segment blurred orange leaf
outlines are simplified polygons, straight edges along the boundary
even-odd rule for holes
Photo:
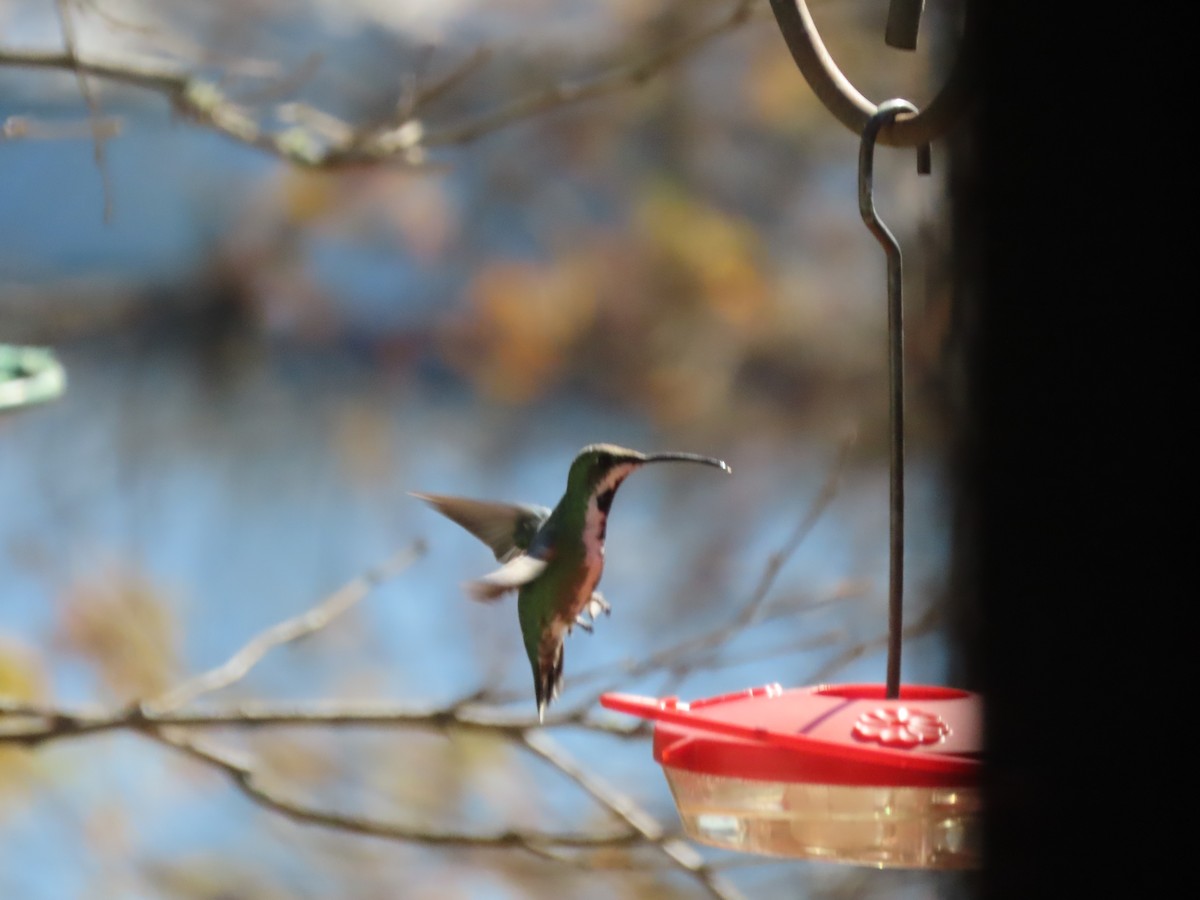
[[[583,257],[569,257],[549,264],[499,261],[486,265],[470,285],[468,297],[475,314],[456,331],[449,353],[452,362],[465,371],[484,393],[495,399],[516,403],[527,402],[551,388],[566,366],[568,351],[589,328],[596,314],[596,277],[591,264]]]
[[[293,167],[287,167],[282,170],[279,188],[282,212],[288,222],[299,224],[309,223],[324,216],[340,202],[341,192],[339,188],[342,178],[337,174],[303,170]]]
[[[691,285],[691,299],[701,307],[710,310],[729,325],[745,331],[764,324],[769,311],[769,289],[762,273],[757,232],[750,222],[720,210],[669,186],[659,185],[646,192],[637,214],[639,225],[666,264],[678,268],[677,275]]]

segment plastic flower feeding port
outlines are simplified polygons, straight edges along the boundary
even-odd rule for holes
[[[979,792],[981,704],[977,695],[951,688],[909,685],[901,687],[899,699],[886,700],[884,685],[833,685],[785,689],[776,684],[691,702],[609,693],[600,700],[605,707],[656,721],[653,745],[654,758],[663,768],[687,834],[701,843],[758,854],[810,858],[882,867],[971,868],[978,865],[982,806]]]
[[[968,869],[979,865],[983,808],[980,790],[982,697],[947,687],[900,684],[904,559],[904,426],[902,260],[900,245],[876,213],[873,192],[874,149],[877,141],[917,148],[918,173],[930,173],[929,142],[948,126],[967,99],[965,48],[943,91],[923,113],[906,100],[889,100],[875,107],[853,89],[828,56],[802,0],[771,0],[772,8],[799,68],[832,113],[861,134],[858,175],[859,209],[864,222],[886,252],[889,398],[889,570],[886,684],[818,685],[787,689],[775,684],[690,702],[610,693],[600,699],[605,707],[655,721],[653,751],[666,776],[686,832],[701,843],[759,854],[808,858],[884,867]],[[910,49],[915,43],[919,2],[893,0],[889,42]]]

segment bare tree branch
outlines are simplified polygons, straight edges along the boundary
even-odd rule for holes
[[[90,117],[87,122],[69,121],[42,121],[25,116],[7,116],[0,125],[0,141],[20,139],[31,140],[57,140],[72,139],[84,136],[94,138],[98,133],[102,139],[114,138],[121,133],[122,122],[119,118],[108,116],[98,119]]]
[[[224,773],[237,788],[252,801],[293,821],[360,835],[430,846],[509,849],[514,848],[537,849],[562,848],[589,849],[630,845],[641,841],[641,836],[634,830],[608,834],[569,834],[511,830],[489,833],[471,833],[431,829],[427,826],[408,826],[318,809],[286,796],[264,785],[253,768],[226,751],[218,750],[210,745],[165,729],[155,729],[147,733],[154,739]]]
[[[31,51],[0,47],[0,67],[56,69],[74,72],[78,78],[92,77],[164,95],[176,112],[199,125],[301,167],[329,169],[385,162],[416,167],[424,165],[428,148],[467,143],[484,135],[551,110],[639,86],[750,19],[756,0],[736,0],[723,17],[659,48],[635,63],[617,66],[589,79],[542,88],[469,120],[430,131],[419,117],[424,106],[458,86],[487,60],[487,49],[477,50],[445,76],[412,92],[398,111],[397,120],[365,128],[313,129],[299,125],[275,132],[267,129],[240,103],[234,101],[218,83],[197,78],[179,70],[133,59],[113,60],[80,57],[70,45],[65,52]],[[335,120],[333,116],[295,104],[282,104],[274,110],[285,118],[310,120],[319,115]]]
[[[190,78],[185,74],[147,62],[130,59],[118,61],[103,61],[94,57],[80,58],[65,52],[2,48],[0,52],[0,66],[14,68],[33,68],[61,70],[89,75],[105,80],[163,94],[170,97],[187,89]]]
[[[487,707],[472,708],[464,704],[422,708],[338,703],[307,707],[277,707],[247,704],[224,710],[172,711],[159,712],[137,704],[114,712],[98,711],[72,711],[33,704],[0,702],[0,743],[33,747],[54,741],[116,731],[152,732],[162,728],[184,729],[209,728],[258,729],[272,727],[337,727],[480,731],[513,738],[541,725],[536,716],[506,714]],[[571,715],[548,716],[544,727],[573,727],[620,737],[628,735],[628,728],[607,719],[597,719],[586,711]]]
[[[197,697],[229,686],[242,678],[274,647],[308,636],[322,629],[365,597],[377,586],[412,565],[425,551],[425,543],[418,541],[378,567],[356,578],[303,614],[275,624],[252,639],[223,664],[188,681],[163,695],[144,704],[145,711],[162,712],[182,707]]]

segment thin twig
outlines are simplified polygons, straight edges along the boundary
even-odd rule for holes
[[[265,786],[252,767],[210,744],[167,730],[156,729],[146,733],[152,738],[222,772],[250,800],[293,821],[360,835],[430,846],[476,848],[565,848],[590,849],[626,846],[640,842],[642,838],[635,830],[604,834],[581,834],[510,830],[486,833],[435,830],[425,826],[410,826],[315,808]]]
[[[84,123],[73,121],[43,121],[25,116],[13,115],[0,121],[0,141],[17,139],[58,141],[77,138],[83,136],[94,139],[97,133],[104,139],[109,139],[120,135],[122,128],[122,119],[115,117],[106,117],[99,119],[91,117]]]
[[[338,703],[304,707],[249,704],[221,710],[157,710],[138,704],[115,711],[83,711],[62,709],[21,702],[0,703],[0,743],[32,747],[59,740],[117,731],[151,731],[161,729],[229,728],[243,730],[282,727],[336,727],[479,731],[504,736],[517,736],[530,729],[542,726],[536,716],[506,714],[487,707],[473,708],[465,704],[433,707],[411,707]],[[548,716],[543,727],[572,727],[619,737],[628,735],[628,729],[611,720],[594,718],[586,711],[571,715]]]
[[[888,641],[887,634],[871,640],[860,643],[847,648],[818,668],[808,682],[814,684],[824,683],[840,670],[851,663],[873,651],[886,648]],[[940,612],[936,607],[930,607],[921,618],[904,627],[902,634],[903,640],[909,640],[930,632],[938,620]]]
[[[407,116],[415,115],[417,111],[434,102],[441,97],[451,92],[487,63],[491,58],[491,50],[486,47],[478,47],[448,72],[422,86],[418,83],[406,105]]]
[[[101,123],[103,118],[99,103],[92,90],[86,74],[74,65],[78,88],[88,110],[88,115],[91,128],[94,161],[101,179],[103,202],[103,222],[111,221],[113,209],[113,196],[106,161],[105,139],[107,135]],[[78,62],[78,45],[71,11],[68,6],[69,0],[57,0],[56,6],[66,55],[73,61]]]
[[[80,8],[95,15],[108,24],[121,30],[141,35],[148,35],[156,32],[153,27],[129,20],[115,14],[95,0],[76,0]]]
[[[572,780],[601,805],[626,823],[661,853],[674,865],[693,877],[711,896],[720,900],[737,900],[743,896],[737,889],[708,865],[700,854],[684,841],[666,834],[657,820],[637,804],[632,798],[608,784],[575,759],[555,739],[545,732],[532,730],[523,734],[522,743],[529,751],[547,762]]]
[[[356,578],[304,613],[276,624],[257,635],[220,666],[201,674],[159,697],[146,702],[144,709],[159,713],[180,708],[201,695],[225,688],[241,679],[273,648],[312,634],[324,628],[369,594],[377,586],[412,565],[425,551],[425,544],[419,541],[395,555],[382,565]]]
[[[769,557],[758,583],[732,624],[735,629],[744,628],[754,623],[760,615],[762,607],[782,568],[801,546],[836,495],[856,437],[852,434],[842,440],[835,459],[820,489],[803,517],[782,547]]]
[[[309,54],[289,71],[285,72],[280,76],[250,90],[240,91],[237,97],[239,103],[246,105],[256,105],[289,96],[314,77],[324,61],[324,55],[314,51]]]
[[[0,48],[0,66],[18,68],[35,68],[61,70],[93,76],[102,79],[170,96],[184,91],[191,80],[186,74],[148,62],[131,58],[120,60],[105,61],[97,58],[77,58],[68,53],[55,51],[23,50]]]
[[[726,15],[672,43],[668,43],[636,62],[619,66],[588,79],[576,82],[562,82],[513,100],[468,122],[431,132],[423,142],[427,147],[466,143],[511,124],[564,106],[609,95],[631,87],[639,86],[681,61],[714,39],[740,26],[750,19],[756,0],[738,0]]]

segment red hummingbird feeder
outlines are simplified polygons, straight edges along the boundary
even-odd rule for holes
[[[980,794],[981,706],[978,695],[945,687],[903,685],[897,698],[887,699],[885,685],[828,685],[787,689],[775,684],[687,703],[672,697],[659,700],[617,693],[606,694],[601,701],[604,707],[654,720],[653,758],[663,767],[686,833],[697,841],[719,847],[766,855],[810,858],[875,866],[956,869],[978,866],[982,807]]]
[[[953,120],[966,98],[963,51],[946,87],[923,113],[903,99],[874,106],[853,89],[830,58],[813,25],[804,0],[771,0],[772,8],[799,68],[835,116],[861,134],[858,189],[861,217],[887,253],[890,420],[890,544],[887,679],[885,684],[821,685],[786,689],[774,684],[688,702],[610,693],[600,699],[605,707],[656,721],[652,753],[665,772],[686,833],[696,841],[729,849],[767,855],[818,859],[879,867],[959,869],[979,866],[983,809],[980,782],[982,762],[982,697],[949,687],[900,685],[904,520],[904,473],[902,267],[900,245],[876,214],[873,197],[873,157],[877,137],[885,127],[889,144],[918,146],[918,173],[930,172],[929,142]],[[913,50],[921,3],[893,0],[888,23],[888,44]]]

